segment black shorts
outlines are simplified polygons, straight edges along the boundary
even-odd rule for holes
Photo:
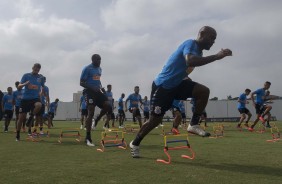
[[[124,110],[118,110],[118,113],[120,117],[125,117],[125,113]]]
[[[12,119],[13,115],[13,110],[5,110],[4,113],[4,118],[7,119]]]
[[[88,110],[86,109],[82,109],[81,112],[81,116],[88,116]]]
[[[40,114],[42,117],[45,112],[45,104],[42,104],[40,112]]]
[[[144,111],[144,112],[143,115],[144,113],[144,118],[149,119],[149,111]]]
[[[265,108],[264,106],[259,104],[255,104],[256,114],[262,114],[264,112]]]
[[[101,110],[103,107],[103,105],[105,101],[108,101],[108,99],[106,95],[100,91],[99,92],[95,92],[88,89],[84,89],[83,91],[83,95],[84,95],[87,106],[90,105],[98,106]]]
[[[248,114],[250,111],[246,108],[240,108],[237,110],[241,113],[239,114]]]
[[[133,114],[133,118],[137,117],[141,117],[141,114],[139,108],[130,108],[129,111],[130,112]]]
[[[186,114],[185,113],[181,113],[181,115],[182,119],[186,119]]]
[[[28,100],[22,99],[20,103],[19,113],[27,113],[31,111],[33,111],[35,103],[39,102],[41,103],[40,99],[34,99]]]
[[[54,118],[54,113],[52,112],[48,112],[49,117],[52,119]]]
[[[197,83],[190,80],[183,80],[177,87],[170,89],[165,89],[161,86],[156,86],[154,82],[153,82],[152,86],[151,97],[151,113],[155,115],[164,115],[166,111],[170,109],[174,100],[185,100],[192,97],[192,92],[194,87]]]
[[[18,115],[19,113],[19,106],[15,106],[15,114]]]
[[[112,121],[114,118],[115,120],[115,115],[112,111],[111,116]]]

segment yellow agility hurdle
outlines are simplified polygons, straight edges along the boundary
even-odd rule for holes
[[[265,140],[268,142],[276,142],[280,140],[280,132],[278,128],[275,123],[272,123],[270,130],[271,130],[272,139],[270,140]]]
[[[97,151],[104,152],[106,147],[117,147],[121,149],[125,149],[127,148],[127,144],[124,138],[124,132],[117,129],[108,129],[107,131],[101,132],[101,148],[99,149],[97,149]]]
[[[222,138],[224,135],[224,128],[223,124],[217,123],[219,124],[214,125],[213,127],[213,131],[214,135],[209,137],[210,138]]]

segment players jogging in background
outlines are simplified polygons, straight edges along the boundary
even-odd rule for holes
[[[15,124],[16,124],[15,128],[17,126],[17,122],[19,118],[19,108],[22,97],[23,90],[18,88],[18,86],[20,83],[21,82],[17,81],[15,83],[16,90],[13,92],[13,96],[15,107],[15,111],[16,119]],[[24,120],[22,127],[23,132],[25,132],[26,131],[25,126],[25,122]]]
[[[106,116],[106,120],[104,125],[103,128],[106,129],[110,128],[109,123],[112,118],[113,109],[114,107],[113,96],[112,89],[112,85],[108,84],[107,87],[106,93],[105,93],[111,106],[111,110],[107,112]],[[114,127],[114,121],[113,119],[112,127]],[[113,117],[114,119],[116,118],[114,117]]]
[[[180,100],[178,105],[179,107],[179,109],[181,113],[182,124],[185,128],[186,122],[186,111],[185,107],[184,100]]]
[[[35,115],[37,124],[40,120],[40,110],[42,105],[40,99],[40,95],[41,89],[44,85],[44,81],[42,77],[39,73],[41,66],[39,63],[35,63],[32,68],[32,72],[24,74],[18,86],[19,89],[22,89],[24,86],[23,96],[20,105],[19,113],[19,118],[17,126],[16,142],[20,140],[20,133],[21,127],[26,118],[27,113],[31,111],[31,116]]]
[[[255,91],[251,93],[251,99],[256,110],[256,114],[257,116],[253,124],[249,129],[249,131],[253,131],[255,126],[259,120],[261,120],[264,126],[265,124],[264,116],[270,111],[272,107],[270,105],[264,106],[265,96],[266,95],[265,91],[269,89],[271,85],[272,84],[268,81],[266,81],[263,88],[258,89]]]
[[[42,87],[41,94],[41,102],[42,104],[40,112],[40,117],[41,119],[39,124],[40,126],[40,134],[44,134],[43,131],[43,122],[44,124],[43,116],[45,112],[45,108],[49,109],[50,101],[49,93],[49,89],[46,85],[46,77],[43,77],[44,82],[44,86]]]
[[[144,124],[149,118],[150,104],[150,100],[149,102],[146,95],[144,98],[143,105],[142,103],[140,107],[143,111],[144,119]]]
[[[82,95],[80,98],[79,112],[81,112],[81,120],[80,118],[81,124],[80,129],[81,129],[85,128],[86,130],[85,124],[86,126],[86,121],[88,113],[86,104],[85,97]]]
[[[194,112],[190,123],[187,130],[192,133],[205,137],[210,136],[210,134],[206,132],[198,125],[201,115],[207,104],[210,91],[207,87],[191,80],[187,75],[192,71],[194,67],[202,66],[221,59],[227,56],[231,56],[232,54],[231,50],[227,49],[221,49],[217,54],[204,57],[202,55],[202,50],[209,50],[214,43],[217,35],[216,31],[212,27],[204,26],[199,31],[197,39],[193,39],[187,40],[180,45],[177,49],[170,57],[160,73],[153,82],[151,94],[151,112],[150,119],[142,126],[135,139],[130,142],[131,153],[133,158],[139,157],[139,146],[144,137],[161,122],[166,111],[170,108],[174,100],[185,100],[188,98],[195,98],[195,112]]]
[[[2,108],[1,108],[4,114],[5,121],[4,128],[4,132],[6,133],[8,132],[8,128],[10,124],[10,122],[13,116],[13,114],[14,108],[13,110],[14,103],[12,87],[8,87],[7,90],[8,93],[5,95],[4,96],[2,100],[2,105],[1,103]],[[15,128],[16,130],[16,127]]]
[[[100,79],[101,78],[102,70],[100,66],[101,62],[101,57],[97,54],[93,54],[91,60],[92,58],[92,63],[83,68],[80,78],[80,86],[84,87],[83,94],[85,97],[87,105],[88,112],[88,116],[86,122],[86,137],[85,141],[88,146],[95,146],[92,142],[91,133],[91,129],[92,119],[94,115],[94,111],[96,106],[98,106],[101,110],[99,116],[95,119],[95,123],[97,126],[97,122],[109,111],[111,111],[111,106],[106,95],[105,96],[105,91],[102,87]]]
[[[246,108],[246,104],[250,103],[247,100],[247,96],[250,94],[251,90],[249,89],[245,89],[245,92],[240,95],[238,99],[238,105],[237,107],[241,117],[240,116],[240,120],[237,126],[237,128],[241,128],[241,125],[246,118],[246,114],[247,116],[247,120],[246,120],[244,125],[248,128],[249,127],[248,124],[249,121],[252,116],[252,115],[248,109]]]
[[[118,101],[118,114],[119,128],[124,128],[123,122],[124,124],[125,116],[124,107],[123,100],[125,96],[124,92],[123,94],[122,92],[121,96]]]
[[[58,105],[59,99],[54,99],[56,100],[49,105],[48,116],[49,114],[48,128],[52,127],[50,126],[54,127],[53,122],[53,120],[56,114]]]
[[[134,89],[134,93],[130,94],[127,98],[125,102],[125,110],[126,112],[129,108],[129,111],[132,113],[133,117],[133,118],[137,118],[138,122],[139,122],[139,126],[142,127],[141,114],[139,108],[139,102],[142,106],[143,101],[142,103],[142,98],[140,94],[139,93],[139,86],[135,86]],[[128,108],[127,103],[129,100],[129,106]]]

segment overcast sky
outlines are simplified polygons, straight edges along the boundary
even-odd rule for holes
[[[210,51],[204,51],[204,56],[215,54],[222,48],[230,48],[233,52],[233,56],[195,69],[190,76],[193,80],[208,86],[211,91],[210,97],[226,98],[228,94],[235,98],[247,88],[254,90],[261,88],[266,80],[272,81],[271,93],[282,96],[281,78],[282,38],[282,1],[271,0],[135,0],[21,0],[0,0],[0,60],[1,64],[0,89],[5,92],[8,86],[14,87],[14,82],[21,79],[23,74],[30,72],[34,62],[42,63],[41,73],[48,78],[46,84],[50,90],[51,101],[58,97],[61,101],[72,101],[73,93],[83,89],[79,86],[80,75],[84,66],[90,64],[92,54],[97,53],[101,55],[102,59],[101,67],[103,71],[101,79],[102,85],[112,84],[114,97],[117,101],[121,93],[128,95],[133,92],[134,86],[139,85],[142,97],[150,95],[152,81],[161,70],[167,59],[184,40],[191,39],[196,39],[199,30],[202,26],[207,25],[214,27],[218,34],[215,44]]]

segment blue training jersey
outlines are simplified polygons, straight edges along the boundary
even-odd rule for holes
[[[4,94],[3,101],[4,110],[13,110],[13,94],[9,95],[11,94],[6,94],[5,96]]]
[[[13,92],[13,98],[15,101],[15,106],[18,107],[20,106],[20,103],[23,96],[23,90],[21,89],[22,90],[17,90]]]
[[[179,101],[178,105],[181,113],[185,113],[185,106],[183,101]]]
[[[261,89],[258,89],[252,93],[256,94],[255,102],[256,104],[263,105],[264,104],[265,90],[263,88],[259,88]]]
[[[52,102],[49,107],[49,112],[54,113],[55,113],[58,105],[58,103],[54,102]]]
[[[245,104],[247,100],[247,95],[244,93],[242,93],[239,97],[238,101],[239,100],[244,102],[245,103],[239,102],[238,103],[237,109],[238,108],[239,109],[243,109],[247,106]]]
[[[144,108],[143,107],[144,112],[149,112],[150,110],[150,101],[146,100],[148,101],[143,101],[143,106]]]
[[[84,96],[81,96],[80,100],[81,104],[81,107],[79,108],[83,109],[87,109],[87,106],[86,101]]]
[[[123,98],[120,97],[118,101],[118,110],[123,110],[124,105],[123,104]]]
[[[101,77],[102,71],[101,67],[95,67],[93,66],[95,65],[91,64],[87,66],[82,70],[82,71],[81,75],[80,80],[86,81],[86,84],[91,87],[97,87],[101,88],[101,86],[102,88],[100,79]]]
[[[175,87],[179,85],[182,81],[188,74],[186,70],[189,68],[186,64],[185,55],[192,54],[190,55],[202,56],[202,52],[199,47],[195,40],[190,39],[181,44],[178,48],[169,58],[167,62],[164,66],[161,72],[156,78],[153,82],[158,86],[162,85],[161,86],[166,89],[170,89]]]
[[[112,103],[113,99],[113,93],[110,91],[106,91],[106,95],[108,99],[108,100],[110,103],[113,108],[113,101]]]
[[[43,93],[41,97],[41,101],[42,105],[45,105],[46,103],[46,97],[44,96],[49,96],[49,89],[45,84],[42,88]]]
[[[141,95],[134,93],[132,94],[130,94],[126,100],[129,100],[130,104],[129,103],[129,108],[134,108],[132,107],[138,108],[139,107],[138,104],[142,98],[141,99]]]
[[[25,82],[29,81],[29,84],[24,87],[23,96],[23,98],[21,99],[27,100],[36,99],[40,99],[40,91],[42,86],[44,86],[44,83],[43,76],[39,74],[25,73],[27,74],[24,74],[21,80],[21,84],[25,83]]]

